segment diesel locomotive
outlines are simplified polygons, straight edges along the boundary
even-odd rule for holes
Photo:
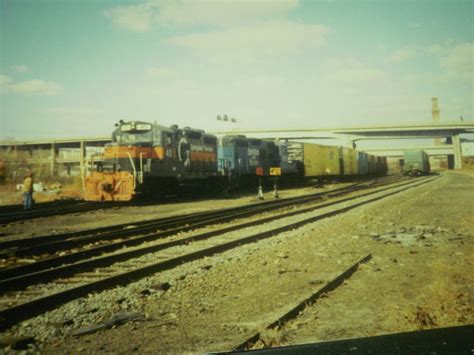
[[[181,129],[176,126],[167,127],[140,121],[126,122],[120,121],[112,135],[112,142],[106,145],[102,161],[96,167],[86,179],[85,188],[85,199],[91,201],[127,201],[138,195],[148,195],[153,196],[176,190],[180,182],[185,181],[190,182],[207,181],[217,177],[217,137],[207,134],[202,130],[185,127]]]
[[[201,130],[188,127],[180,128],[175,125],[170,127],[139,121],[124,122],[120,121],[113,132],[111,143],[106,145],[102,159],[96,162],[91,161],[91,171],[85,181],[85,199],[89,201],[128,201],[138,196],[158,196],[178,192],[185,185],[197,186],[199,190],[206,189],[221,190],[238,187],[251,183],[253,187],[260,179],[264,181],[277,169],[282,178],[292,182],[305,180],[362,175],[381,175],[387,172],[386,159],[343,147],[327,146],[317,144],[249,138],[242,135],[226,136],[220,139]]]

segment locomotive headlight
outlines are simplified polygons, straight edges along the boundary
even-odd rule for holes
[[[136,127],[137,130],[151,130],[151,124],[137,124]]]

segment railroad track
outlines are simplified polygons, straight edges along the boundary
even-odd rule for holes
[[[5,269],[0,284],[0,288],[4,294],[0,301],[2,309],[0,313],[0,328],[5,329],[21,321],[38,315],[74,299],[86,296],[89,292],[95,292],[132,282],[154,273],[176,267],[184,263],[207,257],[293,229],[315,221],[342,213],[363,205],[429,182],[436,178],[423,178],[377,187],[368,192],[295,210],[291,210],[259,219],[174,239],[160,240],[160,232],[134,238],[150,244],[133,247],[97,257],[92,259],[82,260],[69,264],[30,273],[19,273],[13,278]],[[257,224],[265,227],[266,231],[254,234],[252,228]],[[150,242],[152,237],[158,238],[158,241]],[[229,219],[230,215],[220,217]],[[217,223],[223,223],[222,219]],[[142,240],[146,237],[150,240]],[[172,233],[176,234],[176,229]],[[28,286],[26,290],[21,290]]]
[[[120,206],[117,204],[106,204],[82,201],[80,200],[66,200],[64,201],[55,201],[36,204],[31,210],[24,210],[22,206],[4,206],[0,207],[0,225],[20,221],[52,216],[86,212],[101,209]]]
[[[158,200],[147,200],[124,202],[108,202],[104,203],[100,202],[89,202],[82,200],[63,200],[46,202],[35,204],[31,210],[24,210],[22,205],[14,205],[0,206],[0,225],[19,221],[30,220],[43,217],[48,217],[76,213],[80,213],[110,208],[131,206],[152,204],[156,204]],[[185,201],[194,200],[197,198],[188,196],[182,197],[173,196],[166,196],[164,200],[158,201],[161,203],[172,203],[178,201]]]
[[[359,183],[323,192],[298,197],[262,202],[254,205],[229,208],[224,210],[194,213],[181,216],[141,221],[132,224],[128,223],[88,230],[6,241],[0,242],[0,259],[7,260],[15,264],[21,263],[23,258],[32,256],[36,258],[27,260],[25,266],[0,270],[0,280],[6,278],[1,275],[15,276],[78,260],[78,257],[93,256],[127,246],[131,246],[151,240],[213,224],[281,208],[293,206],[338,196],[365,189],[392,183],[392,179],[384,179],[380,181]],[[85,246],[84,253],[72,255],[67,249],[79,248]],[[65,253],[69,254],[59,258],[51,258],[52,254]],[[96,243],[108,243],[97,247]],[[142,238],[132,238],[141,234]],[[161,235],[157,235],[156,231],[161,231]]]
[[[49,207],[60,206],[68,205],[76,203],[80,201],[73,199],[63,199],[65,200],[60,200],[44,202],[35,204],[35,208],[39,208],[40,209]],[[0,206],[0,213],[6,213],[23,212],[23,205],[19,204],[14,204],[16,205],[4,205]]]
[[[252,349],[256,344],[261,343],[264,347],[268,347],[264,340],[265,336],[265,332],[271,331],[276,329],[280,330],[284,328],[288,322],[295,319],[308,307],[309,307],[315,303],[324,295],[338,288],[346,280],[352,276],[358,269],[360,265],[368,262],[372,259],[372,255],[368,254],[356,262],[322,287],[301,300],[299,300],[284,313],[279,317],[271,322],[263,328],[263,332],[259,331],[249,337],[244,341],[233,349],[235,351],[240,351]]]
[[[87,212],[102,209],[117,207],[123,207],[133,205],[141,205],[154,204],[158,201],[152,200],[148,200],[124,202],[109,202],[105,203],[97,202],[88,202],[81,200],[67,199],[69,200],[63,200],[46,202],[35,204],[34,208],[28,210],[24,210],[22,205],[12,205],[0,206],[0,225],[2,225],[14,222],[34,219],[44,217],[48,217],[52,216]],[[179,197],[175,195],[168,195],[164,200],[160,200],[160,203],[173,203],[179,201],[191,201],[196,200],[196,196],[184,196]],[[380,179],[385,180],[393,179],[393,176],[390,176]],[[201,196],[197,198],[203,198]]]

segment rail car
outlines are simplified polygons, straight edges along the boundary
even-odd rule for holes
[[[425,175],[430,173],[430,167],[429,158],[426,152],[422,150],[405,150],[404,153],[404,160],[403,171],[402,169],[404,175],[416,176]]]
[[[209,179],[217,178],[217,137],[200,130],[187,127],[181,129],[176,126],[167,127],[140,121],[126,122],[121,121],[117,126],[112,135],[112,142],[106,145],[102,163],[86,178],[85,189],[85,199],[91,201],[127,201],[138,195],[157,195],[176,190],[180,181],[193,182],[209,182]]]
[[[250,138],[241,135],[231,136],[225,136],[219,141],[218,152],[218,168],[219,176],[226,177],[226,182],[229,186],[236,187],[247,184],[255,179],[257,168],[261,169],[260,175],[267,177],[270,175],[270,168],[275,167],[280,167],[281,161],[279,148],[273,141]]]
[[[111,144],[106,144],[102,160],[91,161],[91,171],[85,181],[85,199],[89,201],[128,201],[138,196],[157,196],[176,193],[185,185],[197,186],[199,190],[211,188],[221,190],[258,182],[259,178],[265,183],[272,183],[274,179],[269,179],[277,167],[282,179],[293,182],[302,182],[312,179],[329,177],[333,178],[386,173],[386,160],[348,148],[305,143],[249,138],[242,135],[226,136],[220,139],[201,130],[188,127],[180,128],[175,125],[170,127],[139,121],[124,122],[120,121],[113,132]]]
[[[387,160],[383,157],[377,157],[351,148],[321,145],[312,143],[288,142],[288,159],[290,163],[299,162],[303,168],[302,173],[303,178],[307,179],[318,178],[336,178],[370,175],[383,175],[387,173]],[[282,166],[282,170],[285,176],[285,170]]]

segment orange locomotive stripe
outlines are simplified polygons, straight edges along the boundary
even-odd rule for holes
[[[212,152],[198,152],[192,151],[190,154],[190,160],[193,161],[215,161],[216,159],[216,153]]]
[[[104,159],[123,158],[129,158],[129,153],[132,158],[140,158],[141,153],[143,159],[152,158],[157,158],[162,159],[165,155],[165,149],[162,147],[148,147],[126,146],[113,146],[109,147],[106,147],[104,153]]]
[[[153,147],[153,158],[157,158],[162,159],[165,157],[165,148],[161,147]]]

